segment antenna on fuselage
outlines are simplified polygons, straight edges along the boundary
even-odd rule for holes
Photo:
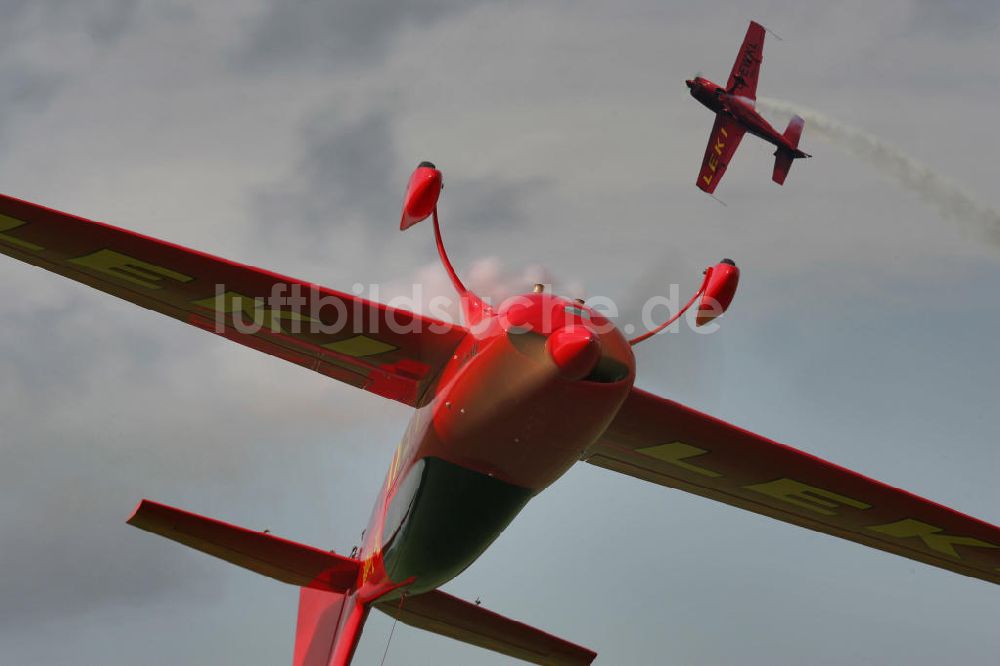
[[[461,299],[463,313],[469,325],[477,323],[488,309],[485,303],[476,295],[467,288],[458,276],[444,247],[440,226],[437,205],[443,186],[442,172],[431,162],[425,161],[420,163],[411,175],[403,201],[400,230],[405,230],[429,217],[432,217],[436,245],[440,259],[454,287]]]

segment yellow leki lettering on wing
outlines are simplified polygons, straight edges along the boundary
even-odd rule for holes
[[[913,519],[905,519],[892,523],[868,527],[868,530],[897,538],[911,538],[915,537],[921,539],[927,547],[955,558],[962,559],[955,547],[957,545],[993,549],[1000,548],[1000,546],[971,537],[945,534],[944,529]]]
[[[714,150],[717,155],[721,156],[726,143],[723,139],[728,138],[728,132],[725,127],[721,127],[719,134],[716,139],[714,145]],[[713,171],[715,170],[713,166]]]
[[[863,510],[871,508],[870,504],[821,488],[813,486],[788,478],[782,478],[769,482],[744,486],[744,489],[750,490],[814,512],[826,515],[837,515],[836,509],[842,506],[846,506]]]
[[[226,291],[209,298],[192,301],[193,305],[212,310],[219,314],[228,314],[239,313],[250,318],[253,327],[257,329],[267,328],[276,333],[299,333],[301,327],[295,322],[315,322],[314,319],[293,309],[287,309],[268,307],[268,299],[263,297],[254,298],[234,291]],[[284,330],[281,324],[283,320],[287,322],[293,322],[291,331]]]
[[[145,288],[154,290],[163,288],[162,281],[167,279],[183,283],[191,282],[194,278],[164,267],[149,263],[110,249],[103,249],[88,255],[68,260],[68,262]]]
[[[394,346],[383,342],[363,335],[357,335],[353,337],[322,345],[326,349],[339,353],[354,357],[366,357],[385,353],[398,349]]]
[[[635,450],[636,452],[662,461],[693,473],[712,478],[718,478],[724,475],[713,470],[686,462],[687,459],[704,455],[710,452],[709,451],[678,441],[674,442]]]
[[[14,246],[23,249],[36,252],[44,250],[42,246],[2,233],[8,231],[21,227],[27,224],[26,222],[10,217],[6,215],[0,214],[0,241]]]

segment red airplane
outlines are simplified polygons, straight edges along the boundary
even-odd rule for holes
[[[745,132],[749,132],[776,146],[773,179],[777,184],[783,184],[794,159],[812,157],[797,148],[804,125],[804,119],[794,115],[783,134],[779,134],[755,109],[756,91],[765,35],[765,28],[756,22],[751,22],[725,88],[699,76],[685,82],[693,97],[717,114],[696,184],[701,189],[710,194],[716,189]]]
[[[465,325],[451,324],[0,195],[0,251],[247,346],[416,409],[392,460],[360,547],[348,556],[246,529],[146,500],[140,502],[128,523],[301,589],[293,661],[294,666],[345,666],[350,664],[370,609],[377,609],[405,623],[533,663],[571,666],[591,664],[597,653],[438,590],[473,563],[532,499],[580,461],[660,485],[672,487],[989,582],[1000,583],[1000,529],[634,387],[635,361],[631,347],[663,329],[698,301],[696,322],[703,325],[725,311],[734,296],[740,272],[729,259],[707,269],[700,290],[679,312],[658,328],[630,340],[597,310],[540,289],[508,299],[495,309],[463,285],[444,250],[437,213],[442,172],[425,162],[412,175],[403,206],[402,230],[432,215],[437,250],[461,302]]]

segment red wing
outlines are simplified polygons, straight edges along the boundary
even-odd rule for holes
[[[101,223],[94,222],[0,195],[0,252],[70,278],[142,306],[369,391],[415,406],[465,333],[465,329],[329,289],[212,256]]]
[[[730,94],[756,99],[756,92],[760,66],[762,62],[765,33],[763,26],[752,21],[749,26],[743,43],[738,54],[726,86],[727,90]]]
[[[714,192],[739,144],[746,130],[743,126],[731,118],[720,113],[717,117],[712,129],[696,184],[701,189],[710,194]]]
[[[767,516],[994,583],[1000,583],[1000,528],[879,482],[790,447],[769,440],[644,391],[634,389],[610,427],[585,458],[590,463],[665,486],[678,488]]]
[[[559,666],[588,666],[596,657],[596,653],[525,624],[504,617],[475,604],[466,602],[438,590],[405,598],[401,608],[398,600],[375,604],[378,609],[409,625],[494,651],[532,663]]]

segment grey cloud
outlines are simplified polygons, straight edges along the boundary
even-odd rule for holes
[[[347,64],[354,65],[381,59],[393,34],[406,25],[428,25],[447,15],[466,11],[480,2],[464,2],[460,0],[419,0],[412,2],[398,3],[387,0],[344,0],[333,2],[322,0],[295,0],[286,2],[272,2],[250,32],[248,41],[238,54],[238,62],[254,67],[267,67],[285,63],[318,63],[327,67],[335,67]]]
[[[65,79],[60,74],[14,60],[5,60],[0,66],[0,95],[2,114],[0,118],[0,133],[2,133],[4,126],[21,118],[26,114],[38,112],[47,105],[58,91]]]
[[[288,241],[301,248],[300,233],[307,229],[316,241],[309,246],[325,256],[335,239],[352,238],[362,245],[351,250],[352,254],[385,254],[385,229],[397,225],[407,170],[429,156],[414,155],[407,166],[400,168],[401,159],[393,135],[393,117],[387,108],[373,110],[358,118],[343,120],[332,110],[319,115],[307,123],[302,132],[303,154],[293,172],[281,182],[260,188],[254,197],[254,208],[261,234],[281,245],[283,229],[296,229],[296,239]],[[469,229],[479,227],[490,233],[504,234],[526,221],[525,204],[552,184],[548,181],[499,178],[481,179],[449,175],[446,164],[437,164],[445,172],[445,201],[442,205],[445,226]],[[467,235],[456,233],[453,238],[456,249],[463,249]]]
[[[25,9],[34,3],[30,0],[8,0],[0,5],[0,20],[4,25],[9,26],[12,22],[21,17]]]
[[[148,391],[127,389],[123,374],[147,374],[153,364],[129,368],[122,358],[156,356],[157,340],[126,335],[144,329],[126,321],[121,328],[122,342],[81,354],[75,343],[102,337],[100,324],[85,304],[51,309],[38,315],[5,319],[0,335],[0,372],[3,376],[0,397],[7,408],[0,451],[0,483],[7,498],[18,498],[0,511],[0,625],[6,629],[113,604],[132,603],[163,595],[192,594],[212,584],[200,575],[202,568],[183,570],[183,562],[133,535],[123,522],[139,493],[129,471],[129,455],[114,443],[125,439],[140,449],[154,446],[168,451],[172,441],[168,431],[147,431],[141,423],[146,420]],[[99,427],[84,429],[77,424],[97,416]],[[15,353],[30,338],[32,350]]]
[[[0,140],[7,127],[29,114],[40,112],[50,103],[68,78],[67,72],[79,63],[72,61],[60,61],[60,55],[47,49],[39,52],[37,46],[47,38],[54,43],[64,43],[70,36],[81,31],[98,46],[110,46],[124,34],[132,23],[138,0],[93,0],[85,2],[75,2],[68,0],[50,0],[42,2],[29,2],[21,0],[11,0],[0,5],[0,54],[4,55],[0,69]],[[34,24],[40,25],[45,37],[28,28]]]
[[[937,0],[914,0],[911,18],[916,25],[929,30],[952,36],[968,35],[976,33],[983,34],[995,30],[1000,24],[1000,4],[992,0],[963,0],[959,2],[941,2]]]
[[[45,0],[33,2],[26,0],[7,0],[0,8],[0,20],[8,38],[24,34],[24,26],[29,22],[37,23],[44,30],[52,32],[73,32],[81,29],[97,43],[108,44],[113,43],[125,33],[133,21],[139,0]]]
[[[151,3],[140,5],[114,48],[92,49],[85,11],[71,33],[85,56],[66,65],[61,33],[42,21],[13,22],[50,60],[21,60],[69,81],[87,100],[57,95],[23,133],[10,131],[2,156],[9,187],[75,212],[115,210],[110,221],[299,276],[312,255],[340,274],[327,283],[342,288],[365,274],[401,278],[434,256],[428,226],[403,234],[394,231],[405,178],[418,159],[433,159],[444,169],[443,224],[456,263],[472,283],[480,255],[543,262],[558,275],[577,269],[589,286],[617,296],[661,294],[673,280],[693,280],[705,263],[731,254],[745,270],[739,295],[718,336],[668,335],[639,347],[640,386],[996,522],[997,351],[996,260],[951,237],[936,213],[834,149],[800,166],[783,189],[770,183],[770,148],[748,137],[723,184],[728,209],[705,198],[692,185],[711,122],[682,89],[693,68],[727,72],[748,17],[744,6],[639,14],[651,4],[537,4],[519,15],[481,5],[476,12],[437,15],[441,24],[416,34],[416,19],[387,14],[364,45],[364,77],[332,77],[310,64],[330,62],[329,25],[301,33],[308,42],[257,64],[282,63],[286,69],[233,76],[230,43],[252,44],[259,23],[226,20],[236,4],[205,2],[194,24],[146,21]],[[1,257],[0,270],[10,293],[0,338],[0,662],[39,664],[288,663],[294,629],[295,591],[123,525],[127,512],[143,496],[322,547],[348,548],[364,523],[408,410]],[[599,663],[798,663],[985,661],[997,654],[997,597],[990,586],[583,465],[543,493],[448,591],[600,651]],[[988,197],[995,168],[968,158],[992,150],[988,116],[997,98],[988,61],[961,40],[884,38],[908,19],[880,6],[776,3],[759,19],[787,37],[771,44],[761,91],[787,92],[879,132],[947,174],[975,165],[962,181]],[[449,664],[508,663],[442,638],[397,627],[389,660]],[[395,35],[414,43],[426,34],[445,57],[432,69],[410,69],[411,54],[392,51]],[[355,662],[379,663],[390,624],[374,613]],[[880,76],[856,77],[866,44],[894,58]],[[121,135],[133,112],[158,108],[157,123]],[[438,154],[403,152],[424,138],[400,132],[431,130]],[[954,270],[958,250],[980,257],[977,271]],[[453,94],[429,100],[408,93],[443,83]],[[603,566],[620,584],[613,588],[586,585]],[[115,144],[114,159],[96,162],[92,146]],[[392,105],[373,97],[388,89],[410,104]],[[550,135],[529,134],[539,119],[553,118]],[[291,3],[314,19],[334,9]],[[911,85],[916,69],[926,71],[933,89]],[[942,95],[946,75],[969,87]],[[238,212],[242,202],[259,207],[249,224]],[[138,140],[146,130],[168,137],[151,145]],[[243,256],[232,242],[265,244]],[[259,152],[240,149],[256,138],[267,139]],[[170,66],[181,43],[186,69]],[[283,252],[265,245],[290,234]],[[267,161],[267,169],[246,169],[248,160]],[[943,74],[939,63],[967,62]]]
[[[311,238],[305,253],[315,252],[317,259],[344,247],[341,243],[334,244],[334,239],[352,238],[363,244],[367,236],[366,225],[383,225],[393,219],[399,189],[393,181],[394,154],[389,115],[384,112],[373,112],[360,118],[343,121],[328,113],[307,123],[302,132],[302,154],[293,172],[280,182],[262,187],[253,195],[253,209],[260,235],[273,247],[281,248],[288,245],[301,252],[303,232]],[[286,239],[285,230],[294,230],[294,235]],[[350,250],[364,254],[372,248]]]
[[[165,544],[142,539],[124,522],[135,499],[127,486],[107,478],[105,473],[119,465],[104,459],[99,444],[88,437],[71,442],[89,451],[69,450],[66,442],[50,442],[51,449],[43,455],[26,449],[31,441],[26,432],[8,431],[10,436],[22,436],[23,446],[3,447],[4,458],[27,460],[24,472],[33,485],[20,487],[5,481],[6,491],[24,503],[0,516],[3,544],[0,550],[0,565],[6,573],[0,579],[0,626],[10,629],[110,605],[135,604],[159,597],[200,596],[215,588],[203,562],[190,566]],[[71,466],[71,475],[57,472]]]
[[[94,12],[87,21],[88,31],[95,42],[106,44],[113,43],[123,36],[128,30],[134,18],[137,7],[137,0],[107,0],[101,3],[99,10]]]
[[[527,222],[524,204],[553,184],[551,179],[526,179],[503,177],[480,179],[456,176],[448,177],[445,170],[447,191],[441,196],[446,196],[447,213],[452,224],[472,229],[478,234],[491,232],[504,233]],[[438,165],[441,169],[446,169],[448,165]]]

